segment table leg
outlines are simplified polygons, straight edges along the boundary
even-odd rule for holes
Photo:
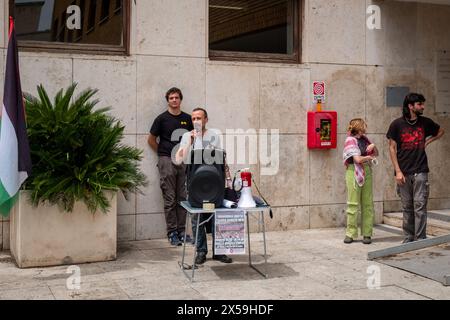
[[[196,248],[197,248],[198,237],[199,223],[198,224],[197,222],[196,231],[195,241],[194,248],[194,255],[192,267],[192,274],[190,277],[187,271],[185,270],[190,268],[185,268],[185,262],[184,264],[185,258],[186,242],[186,238],[185,236],[184,242],[183,253],[182,257],[181,268],[186,277],[191,281],[189,282],[193,282],[194,278],[194,274],[196,266],[195,263],[197,252]],[[186,221],[186,225],[185,230],[187,230],[188,225],[188,221]],[[192,218],[195,214],[200,215],[200,213],[192,213]],[[197,216],[199,222],[201,216]],[[187,216],[191,218],[191,215]]]
[[[268,278],[267,269],[267,256],[266,239],[266,234],[264,216],[264,211],[261,211],[261,217],[263,232],[263,238],[264,250],[265,268],[266,274],[265,272],[265,277]]]
[[[197,218],[196,231],[194,249],[194,256],[192,266],[192,273],[191,282],[193,282],[194,278],[194,274],[196,266],[195,262],[197,255],[197,248],[199,229],[202,217],[202,213],[197,213]]]
[[[248,248],[249,262],[249,266],[253,267],[252,266],[251,253],[250,236],[250,232],[249,217],[249,212],[247,211],[244,213],[246,214],[247,226],[248,244]]]
[[[247,222],[248,238],[249,246],[248,244],[249,250],[249,266],[259,273],[261,275],[266,278],[268,278],[267,269],[267,264],[266,245],[265,231],[264,218],[264,210],[259,213],[261,214],[259,220],[260,224],[262,220],[263,226],[264,253],[265,265],[265,270],[266,272],[264,273],[258,269],[255,265],[252,264],[251,260],[250,241],[249,218],[247,212]]]
[[[186,253],[186,236],[184,238],[183,251],[182,258],[181,267],[184,271],[185,251]],[[189,215],[188,213],[185,225],[185,233],[186,235],[186,231],[188,227],[188,218],[190,217],[190,213]]]

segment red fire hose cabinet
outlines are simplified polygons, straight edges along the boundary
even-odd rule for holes
[[[308,149],[335,149],[337,146],[337,112],[333,111],[309,111],[307,115],[308,137]]]

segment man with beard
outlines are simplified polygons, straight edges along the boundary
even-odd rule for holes
[[[403,105],[403,116],[393,121],[390,126],[386,136],[389,140],[389,145],[390,157],[395,170],[395,180],[397,184],[397,192],[400,196],[403,210],[403,229],[405,236],[403,243],[405,243],[426,238],[427,210],[427,204],[429,193],[428,173],[429,169],[425,150],[428,145],[438,139],[444,134],[444,130],[432,120],[423,116],[425,98],[422,94],[414,93],[410,93],[405,98]]]

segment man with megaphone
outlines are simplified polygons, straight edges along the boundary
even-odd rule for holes
[[[181,140],[179,149],[176,154],[176,162],[179,163],[190,161],[188,157],[192,149],[221,149],[221,142],[218,134],[212,130],[205,129],[208,121],[208,115],[206,110],[202,108],[195,108],[192,112],[191,118],[194,128],[192,131],[184,134]],[[206,223],[199,226],[199,231],[196,248],[197,252],[195,263],[197,265],[204,264],[208,252],[206,232],[207,234]],[[211,214],[202,213],[194,215],[192,222],[193,234],[195,239],[195,233],[197,228],[197,224],[208,220]],[[212,227],[213,249],[213,259],[225,263],[231,263],[232,259],[225,255],[214,255],[214,227]],[[231,175],[228,167],[225,163],[225,172],[227,184],[231,184]]]

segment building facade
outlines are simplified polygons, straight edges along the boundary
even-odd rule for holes
[[[187,0],[138,0],[129,2],[129,38],[123,36],[121,44],[128,47],[125,54],[80,52],[70,49],[20,48],[20,65],[23,91],[36,94],[36,86],[41,83],[53,94],[76,81],[80,88],[91,87],[99,89],[100,106],[111,106],[113,114],[126,125],[126,143],[144,150],[142,168],[150,182],[144,193],[133,196],[129,201],[119,196],[118,240],[140,240],[166,237],[163,205],[156,162],[157,158],[146,143],[152,120],[166,109],[164,94],[169,87],[176,86],[181,88],[185,97],[182,107],[186,113],[199,106],[205,107],[209,114],[209,127],[219,129],[225,133],[229,129],[280,130],[278,172],[274,175],[261,174],[266,164],[259,157],[257,163],[250,166],[260,190],[274,209],[274,218],[266,220],[268,230],[286,230],[345,226],[346,195],[342,151],[348,120],[357,117],[367,119],[368,134],[380,150],[379,165],[374,168],[374,197],[377,223],[382,222],[383,212],[400,211],[385,134],[391,121],[401,115],[401,106],[387,106],[387,88],[407,87],[412,91],[422,92],[427,98],[425,113],[450,133],[450,118],[439,92],[440,82],[439,56],[450,50],[450,4],[443,0],[414,2],[385,0],[302,0],[292,2],[295,8],[277,8],[265,22],[257,13],[246,22],[217,26],[224,18],[212,14],[216,9],[239,10],[238,6],[229,1]],[[312,83],[315,79],[326,82],[325,110],[335,110],[338,114],[338,148],[329,150],[308,150],[307,145],[307,111],[313,109]],[[428,148],[431,190],[429,209],[450,208],[450,171],[446,166],[450,153],[450,139],[445,136]],[[218,51],[261,42],[261,34],[254,33],[251,24],[273,34],[272,40],[283,39],[282,45],[273,44],[275,56],[221,55]],[[5,61],[8,32],[9,0],[0,0],[0,25],[4,26],[0,41],[0,59]],[[0,223],[0,248],[9,248],[9,220],[4,218]],[[3,96],[4,62],[0,66],[0,94]],[[246,37],[234,42],[244,28]],[[244,167],[249,164],[234,164],[232,170]],[[381,21],[377,27],[377,7]],[[39,8],[27,10],[30,15]],[[277,28],[284,25],[284,34]],[[111,0],[111,10],[117,5]],[[238,31],[229,29],[237,25]],[[30,24],[38,23],[31,19]]]

